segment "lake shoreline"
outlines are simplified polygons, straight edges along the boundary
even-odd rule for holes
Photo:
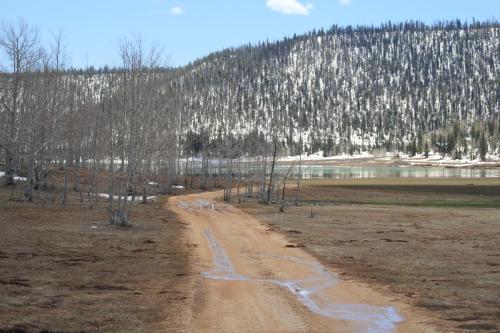
[[[302,164],[306,165],[335,166],[360,166],[383,167],[433,167],[456,168],[487,169],[491,169],[500,168],[500,160],[496,160],[492,159],[484,161],[472,160],[455,160],[447,158],[442,159],[432,158],[390,157],[356,156],[343,156],[316,158],[315,154],[310,156],[302,158]],[[278,160],[279,165],[289,165],[294,162],[299,163],[299,156],[294,157],[288,157]]]

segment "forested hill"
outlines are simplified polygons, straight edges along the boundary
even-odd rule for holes
[[[372,151],[374,147],[383,147],[390,151],[423,152],[427,147],[459,157],[463,156],[475,158],[487,151],[498,154],[500,106],[500,24],[496,22],[465,24],[454,21],[430,26],[420,23],[385,24],[379,27],[333,27],[327,31],[317,31],[276,42],[225,50],[208,56],[176,71],[176,79],[184,110],[182,115],[192,131],[198,133],[210,133],[211,137],[233,135],[238,138],[259,136],[268,140],[278,138],[288,154],[295,154],[301,147],[311,153],[323,150],[328,155],[361,151]]]

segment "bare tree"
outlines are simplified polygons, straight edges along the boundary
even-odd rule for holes
[[[274,173],[277,155],[277,137],[275,136],[273,140],[273,156],[272,160],[270,178],[268,187],[267,191],[266,204],[269,205],[271,201],[271,198],[272,190]]]
[[[7,81],[6,88],[0,97],[0,101],[7,112],[7,124],[5,134],[5,159],[6,185],[14,185],[14,176],[17,170],[18,154],[18,114],[25,105],[22,99],[22,92],[26,77],[34,68],[39,56],[38,43],[39,45],[38,30],[29,28],[23,20],[19,20],[16,24],[8,25],[3,25],[0,37],[0,46],[4,51],[7,56],[9,73],[7,77]]]
[[[296,198],[295,203],[297,206],[300,205],[300,188],[302,177],[302,146],[299,146],[299,161],[298,170],[297,181]],[[303,140],[299,140],[300,142]]]
[[[154,102],[158,97],[154,72],[160,64],[161,58],[161,48],[156,44],[151,47],[149,51],[145,50],[144,43],[140,37],[122,39],[119,46],[119,53],[122,60],[123,67],[120,80],[120,88],[116,89],[119,106],[118,114],[120,118],[119,122],[123,124],[120,130],[120,138],[122,146],[122,164],[126,163],[126,167],[122,168],[119,180],[119,191],[117,209],[113,209],[112,203],[110,203],[110,219],[111,223],[119,222],[123,225],[128,225],[133,202],[138,194],[137,189],[139,185],[143,184],[143,197],[147,197],[146,192],[148,182],[147,178],[150,173],[153,162],[152,158],[156,150],[151,146],[157,143],[155,136],[149,133],[153,123],[158,120],[155,114],[157,106]],[[111,128],[109,133],[111,142],[113,139],[113,129]],[[108,122],[112,128],[113,122],[108,113]],[[110,193],[109,200],[113,201],[114,195]],[[114,173],[108,182],[113,183]],[[114,190],[110,184],[110,191]]]
[[[284,212],[285,202],[286,184],[288,178],[295,165],[295,161],[293,161],[291,165],[289,167],[286,173],[283,178],[282,194],[281,198],[281,202],[280,211],[283,212]]]

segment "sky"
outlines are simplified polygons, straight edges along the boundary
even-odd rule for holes
[[[327,29],[333,25],[377,25],[386,21],[399,22],[411,19],[432,23],[438,20],[460,19],[464,21],[495,19],[500,19],[500,0],[270,0],[0,0],[0,21],[8,24],[22,18],[31,26],[38,27],[43,41],[48,42],[52,32],[62,29],[70,64],[76,68],[92,65],[97,67],[105,65],[114,66],[119,65],[118,48],[119,40],[126,36],[140,36],[146,42],[157,42],[163,46],[168,66],[181,66],[218,50],[266,40],[272,41],[322,28]]]

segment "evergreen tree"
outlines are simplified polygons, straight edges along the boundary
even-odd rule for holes
[[[480,159],[484,161],[486,158],[486,157],[488,150],[488,145],[484,132],[484,130],[481,134],[479,145],[479,153]]]

